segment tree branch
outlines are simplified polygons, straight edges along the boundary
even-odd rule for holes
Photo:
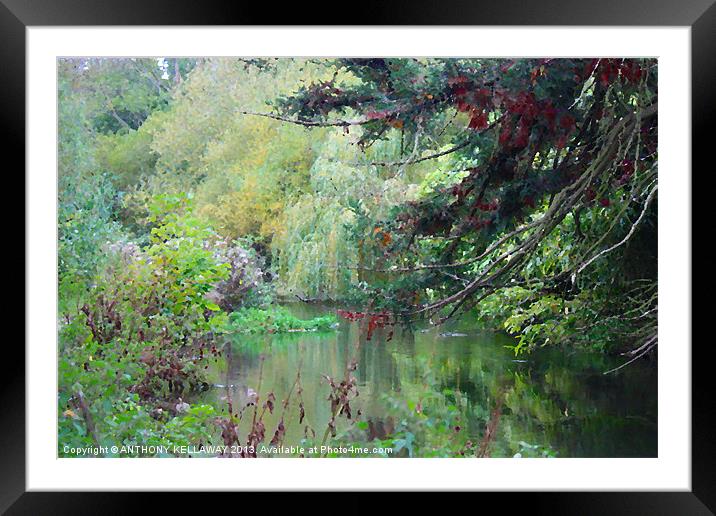
[[[268,113],[264,113],[244,111],[239,111],[239,114],[263,117],[304,126],[307,127],[346,127],[360,125],[364,125],[373,122],[380,121],[377,119],[340,120],[332,121],[319,121],[296,119]]]
[[[655,185],[651,191],[645,202],[641,213],[636,221],[631,227],[627,235],[618,243],[603,250],[595,255],[580,266],[575,273],[575,276],[583,271],[583,270],[600,257],[605,255],[619,247],[628,241],[633,235],[636,228],[642,220],[659,186]]]
[[[471,137],[467,139],[463,142],[452,147],[446,150],[422,157],[393,162],[373,162],[367,163],[367,165],[374,166],[388,167],[395,166],[401,166],[418,163],[429,160],[438,158],[455,152],[469,146],[472,142],[472,134]],[[499,124],[499,122],[505,117],[502,115],[486,128],[475,134],[482,134],[490,130]]]

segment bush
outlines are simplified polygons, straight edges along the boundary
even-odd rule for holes
[[[85,293],[86,302],[78,309],[65,311],[60,332],[59,393],[60,442],[67,443],[105,440],[126,441],[134,431],[122,430],[126,425],[139,425],[150,435],[157,430],[148,418],[165,421],[177,413],[176,400],[185,390],[198,388],[204,383],[203,374],[208,353],[219,354],[213,342],[212,331],[221,318],[214,314],[221,309],[207,298],[208,292],[229,275],[229,265],[218,260],[212,249],[215,236],[211,230],[193,217],[186,196],[157,198],[150,208],[152,227],[150,244],[142,250],[131,244],[109,246],[108,266],[96,278],[95,285]]]
[[[232,331],[244,333],[276,333],[306,331],[327,331],[336,327],[337,320],[335,315],[326,315],[307,320],[300,319],[292,315],[288,309],[278,306],[272,306],[268,309],[250,308],[242,309],[229,315],[229,324]]]
[[[209,294],[209,298],[225,311],[230,312],[246,306],[260,306],[267,305],[273,297],[273,291],[271,283],[271,273],[265,270],[265,262],[256,252],[253,248],[240,241],[235,241],[232,245],[228,245],[223,241],[219,241],[217,245],[216,255],[220,263],[228,264],[230,268],[228,277],[224,280],[220,281]]]

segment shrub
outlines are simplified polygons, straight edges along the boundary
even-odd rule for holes
[[[292,315],[288,309],[278,306],[272,306],[268,309],[250,308],[242,309],[229,315],[230,328],[234,331],[244,333],[278,333],[300,331],[327,331],[336,327],[337,321],[335,315],[326,315],[307,320],[300,319]]]
[[[144,250],[128,244],[107,247],[109,264],[96,278],[95,284],[85,295],[87,301],[76,311],[66,311],[60,332],[59,389],[60,433],[63,442],[99,441],[105,435],[122,441],[130,432],[121,433],[118,421],[150,427],[148,416],[164,421],[175,413],[173,400],[186,390],[202,387],[203,371],[208,354],[220,355],[213,342],[212,330],[221,318],[215,315],[221,309],[207,298],[208,292],[229,275],[229,264],[219,262],[213,250],[215,234],[193,217],[186,196],[157,198],[150,208],[152,226],[150,243]],[[81,426],[77,418],[85,420]]]
[[[231,312],[245,306],[260,306],[268,304],[274,295],[271,283],[271,273],[266,270],[265,261],[256,253],[255,249],[241,241],[236,241],[229,246],[223,241],[219,241],[217,245],[216,255],[220,263],[227,264],[229,268],[229,273],[227,278],[219,282],[209,294],[209,298],[227,312]]]

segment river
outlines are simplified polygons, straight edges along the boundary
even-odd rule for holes
[[[353,419],[338,418],[337,430],[367,443],[369,438],[382,437],[402,423],[410,426],[410,412],[418,412],[437,395],[449,409],[459,411],[455,432],[464,432],[471,443],[487,443],[486,457],[657,457],[657,364],[639,360],[611,375],[602,373],[623,363],[625,359],[591,352],[545,348],[517,357],[507,346],[512,342],[508,335],[483,330],[465,318],[435,328],[425,325],[409,330],[397,328],[390,339],[387,330],[378,330],[368,342],[356,323],[341,320],[336,331],[253,336],[229,335],[222,358],[209,370],[213,386],[202,398],[221,408],[231,399],[235,407],[244,406],[256,390],[265,401],[267,393],[273,392],[276,398],[274,411],[265,415],[267,444],[282,414],[282,402],[291,392],[291,402],[285,416],[285,446],[298,445],[312,427],[320,439],[331,417],[330,388],[324,375],[341,380],[348,364],[355,358],[358,395],[351,403]],[[289,306],[296,316],[307,318],[333,311],[328,307],[298,304]],[[424,445],[419,453],[403,450],[401,455],[430,456],[430,445]],[[298,424],[298,394],[303,401],[305,420]],[[240,427],[246,436],[250,417],[244,417]],[[299,368],[301,391],[294,386]],[[351,427],[352,419],[364,423]],[[489,426],[490,440],[484,436]]]

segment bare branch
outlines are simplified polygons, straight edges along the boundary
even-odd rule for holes
[[[295,119],[274,114],[244,111],[239,111],[239,114],[263,117],[304,126],[307,127],[346,127],[360,125],[364,125],[369,123],[379,121],[376,119],[341,120],[331,121],[319,121],[311,120]]]
[[[460,143],[444,151],[439,152],[426,156],[418,158],[410,158],[406,160],[393,162],[377,162],[363,163],[363,165],[367,165],[384,167],[401,166],[418,163],[429,160],[438,158],[455,152],[468,146],[473,142],[472,137],[475,135],[471,135],[471,137]],[[505,117],[502,115],[491,124],[481,131],[475,134],[482,134],[494,128]]]
[[[643,349],[643,351],[632,358],[632,359],[617,367],[604,372],[603,374],[605,375],[613,373],[629,365],[647,354],[657,346],[658,342],[657,335],[654,335],[648,339],[647,338],[646,344],[639,349]]]

